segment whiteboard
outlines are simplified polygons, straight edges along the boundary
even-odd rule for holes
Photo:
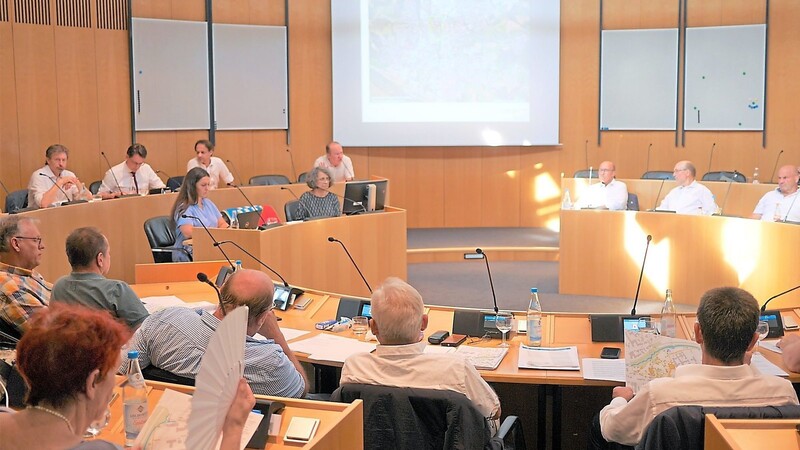
[[[766,37],[766,24],[735,26],[691,28],[686,29],[686,61],[684,123],[684,130],[764,130],[764,104]]]
[[[216,128],[220,130],[253,129],[288,129],[288,115],[287,46],[286,27],[218,24],[213,24],[215,109]]]
[[[199,22],[132,18],[133,47],[133,98],[135,127],[137,131],[152,130],[210,129],[207,35],[206,22]]]
[[[602,30],[601,73],[601,92],[600,97],[601,107],[600,130],[675,130],[677,121],[678,68],[678,29],[647,29],[645,30]]]

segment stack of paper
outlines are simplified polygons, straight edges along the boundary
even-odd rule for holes
[[[564,347],[531,347],[520,344],[518,367],[521,368],[551,370],[580,370],[577,348],[576,346]]]
[[[625,382],[625,359],[620,359],[583,358],[582,361],[584,379],[591,380],[599,380],[610,381]]]
[[[295,341],[288,344],[293,352],[309,353],[309,359],[344,363],[347,358],[353,354],[360,353],[368,353],[375,350],[377,345],[348,338],[322,333],[307,339]]]
[[[508,348],[498,347],[472,347],[464,345],[458,347],[456,354],[461,355],[467,359],[474,365],[476,369],[485,370],[495,370],[508,352]]]

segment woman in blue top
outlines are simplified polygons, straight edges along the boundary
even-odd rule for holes
[[[193,227],[205,225],[206,227],[227,228],[228,226],[217,207],[210,199],[206,198],[210,189],[210,177],[208,172],[201,168],[197,167],[190,170],[186,175],[172,210],[172,216],[176,224],[176,246],[181,246],[191,253],[192,246],[183,246],[183,242],[193,237]],[[189,257],[184,252],[173,252],[173,262],[180,262],[189,261]]]

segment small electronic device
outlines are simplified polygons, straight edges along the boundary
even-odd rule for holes
[[[467,336],[462,334],[454,334],[442,341],[441,346],[446,347],[457,347],[463,343],[466,340]]]
[[[437,345],[441,344],[450,334],[447,330],[440,330],[435,332],[428,337],[428,341],[430,344]]]
[[[230,275],[234,272],[234,269],[227,265],[221,266],[215,281],[216,286],[221,288]]]
[[[779,310],[767,310],[760,313],[760,321],[766,321],[769,325],[769,332],[766,338],[769,339],[781,338],[784,334],[783,324],[782,317]]]
[[[323,322],[319,322],[315,324],[315,328],[319,330],[325,330],[333,326],[338,323],[338,320],[334,319],[330,320],[324,321]]]
[[[783,326],[785,330],[795,330],[800,329],[800,327],[792,316],[783,316]]]
[[[309,297],[301,297],[301,298],[295,301],[293,305],[295,309],[302,310],[303,310],[309,305],[310,305],[313,300],[313,298]]]
[[[264,416],[258,426],[258,427],[245,448],[264,448],[267,444],[270,421],[273,414],[279,414],[285,407],[284,403],[277,401],[259,400],[253,409]]]
[[[285,287],[284,285],[275,285],[274,293],[273,298],[274,307],[279,310],[286,311],[289,305],[290,289]]]
[[[603,359],[618,359],[620,355],[621,351],[619,348],[608,347],[604,347],[601,352],[600,357]]]
[[[639,319],[647,316],[633,315],[598,314],[589,316],[591,330],[592,342],[624,342],[624,330],[634,331],[638,330]]]

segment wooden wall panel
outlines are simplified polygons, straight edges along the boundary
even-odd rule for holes
[[[480,192],[481,200],[480,218],[481,218],[480,226],[490,227],[519,226],[520,220],[520,151],[519,147],[482,148],[481,161],[481,173],[482,187]],[[470,184],[469,179],[464,179],[462,184]]]
[[[97,96],[98,132],[99,151],[103,151],[108,155],[113,155],[115,160],[121,159],[131,140],[130,125],[131,116],[130,109],[128,48],[127,31],[109,30],[95,30],[95,40]],[[95,164],[93,170],[95,179],[99,179],[107,169],[104,161],[96,153]],[[152,164],[151,153],[148,158]]]
[[[561,199],[560,182],[560,174],[561,160],[564,154],[563,150],[558,147],[539,147],[535,148],[522,148],[520,156],[520,227],[548,227],[557,231]]]
[[[443,149],[444,171],[443,177],[444,183],[444,210],[446,227],[477,227],[481,225],[482,206],[483,170],[481,162],[482,149],[474,147],[462,147],[456,148],[451,147]]]
[[[20,165],[18,125],[17,116],[18,110],[16,91],[14,55],[12,25],[3,21],[0,25],[0,161],[0,178],[9,190],[15,190],[28,181],[20,172]],[[0,209],[5,209],[5,192],[0,188]]]
[[[129,0],[132,4],[133,17],[163,19],[201,21],[205,21],[205,0]]]
[[[264,25],[284,25],[285,19],[284,0],[215,0],[213,3],[213,18],[215,23],[243,24]]]

